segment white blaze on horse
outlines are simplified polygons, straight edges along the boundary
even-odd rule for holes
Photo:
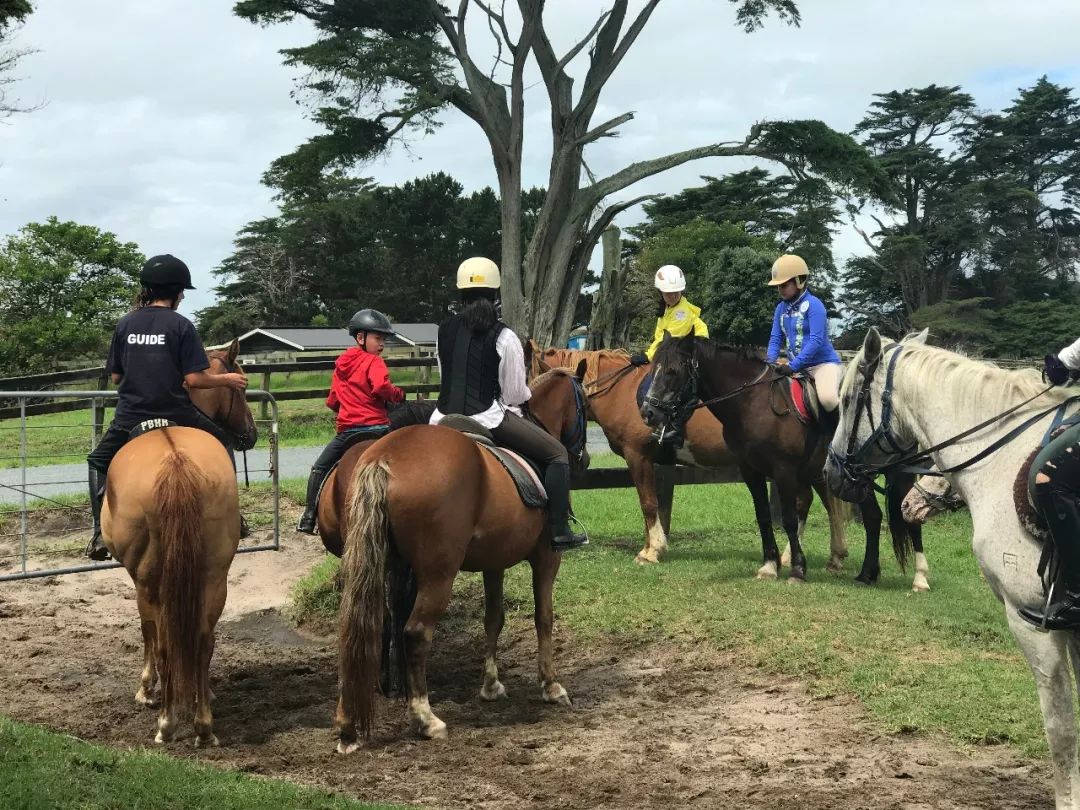
[[[922,343],[918,338],[892,343],[871,329],[845,376],[841,394],[841,419],[826,470],[831,488],[843,497],[854,500],[865,495],[867,476],[899,464],[929,461],[942,471],[950,471],[949,482],[970,509],[973,526],[973,550],[986,581],[1004,605],[1008,623],[1034,675],[1054,768],[1054,784],[1057,810],[1080,810],[1080,779],[1073,679],[1080,674],[1080,637],[1062,632],[1043,633],[1019,617],[1017,609],[1044,603],[1044,587],[1037,570],[1043,548],[1023,527],[1014,502],[1014,484],[1028,456],[1051,424],[1054,412],[1066,403],[1070,393],[1057,389],[1048,391],[1034,370],[1009,371]],[[1010,441],[1009,434],[1027,422],[1030,427]]]

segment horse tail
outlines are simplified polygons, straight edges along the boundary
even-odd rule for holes
[[[389,546],[388,490],[390,477],[389,464],[383,459],[358,466],[351,493],[346,504],[348,529],[344,541],[345,548],[342,560],[343,591],[339,617],[339,658],[341,698],[348,716],[355,713],[360,734],[369,738],[375,715],[375,690],[379,682],[385,605],[385,579]]]
[[[161,677],[163,694],[172,694],[181,706],[193,705],[197,678],[200,640],[204,618],[204,571],[200,496],[205,490],[206,480],[189,456],[173,445],[172,452],[165,458],[154,486],[154,494],[158,515],[158,548],[161,556],[160,601],[158,636],[161,652]]]
[[[908,524],[903,518],[902,505],[904,499],[914,486],[916,476],[910,473],[897,473],[886,476],[885,493],[888,523],[895,557],[902,570],[906,572],[906,565],[910,557],[914,552],[913,534],[916,529]]]

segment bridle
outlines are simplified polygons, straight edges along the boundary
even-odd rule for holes
[[[243,397],[242,393],[229,389],[229,406],[221,421],[214,420],[222,430],[232,438],[235,447],[242,447],[247,441],[246,434],[235,431],[231,426],[231,419],[237,400]],[[240,373],[240,369],[236,364],[220,356],[207,356],[211,362],[219,361],[228,373]],[[241,451],[245,454],[245,467],[246,465],[246,449]]]

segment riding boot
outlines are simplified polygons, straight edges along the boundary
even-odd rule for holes
[[[310,535],[317,535],[317,512],[319,491],[322,485],[325,475],[325,471],[318,469],[313,469],[309,475],[304,513],[301,517],[297,526],[297,531]]]
[[[818,420],[819,427],[823,435],[830,438],[834,436],[839,426],[840,413],[838,407],[832,410],[819,409]]]
[[[578,548],[588,544],[587,535],[573,533],[569,526],[570,498],[570,474],[569,465],[565,463],[549,463],[545,471],[544,482],[548,497],[548,520],[552,535],[552,546],[557,552]]]
[[[92,467],[89,470],[89,496],[93,520],[93,533],[84,553],[90,559],[96,561],[105,561],[111,559],[110,552],[103,543],[101,531],[101,511],[105,492],[106,476]]]
[[[1055,590],[1052,601],[1043,608],[1020,608],[1019,613],[1022,618],[1044,630],[1080,630],[1080,498],[1076,493],[1065,491],[1051,484],[1035,486],[1036,505],[1047,524],[1060,566],[1060,590]]]

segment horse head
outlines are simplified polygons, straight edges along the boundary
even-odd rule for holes
[[[258,439],[258,431],[244,392],[225,386],[208,389],[192,389],[189,393],[193,403],[232,437],[235,449],[244,451],[252,448]],[[210,364],[207,373],[213,375],[242,372],[242,368],[237,362],[238,342],[235,338],[227,349],[207,351],[207,358]]]
[[[698,399],[698,364],[695,339],[692,335],[684,338],[675,338],[665,330],[664,337],[653,358],[652,365],[652,379],[641,407],[641,417],[649,426],[656,427],[671,423],[676,413]]]
[[[839,424],[830,446],[825,470],[827,481],[833,493],[850,502],[860,502],[870,495],[873,479],[884,466],[912,451],[913,443],[898,424],[893,410],[893,384],[896,365],[905,343],[913,345],[925,343],[926,332],[912,334],[899,343],[882,338],[876,328],[871,327],[858,354],[849,364],[842,381]]]
[[[547,432],[559,438],[567,449],[572,466],[580,472],[587,468],[590,462],[586,444],[586,400],[582,385],[586,370],[586,360],[581,360],[574,371],[561,368],[550,369],[534,379],[530,384],[532,395],[529,401],[529,411]]]

